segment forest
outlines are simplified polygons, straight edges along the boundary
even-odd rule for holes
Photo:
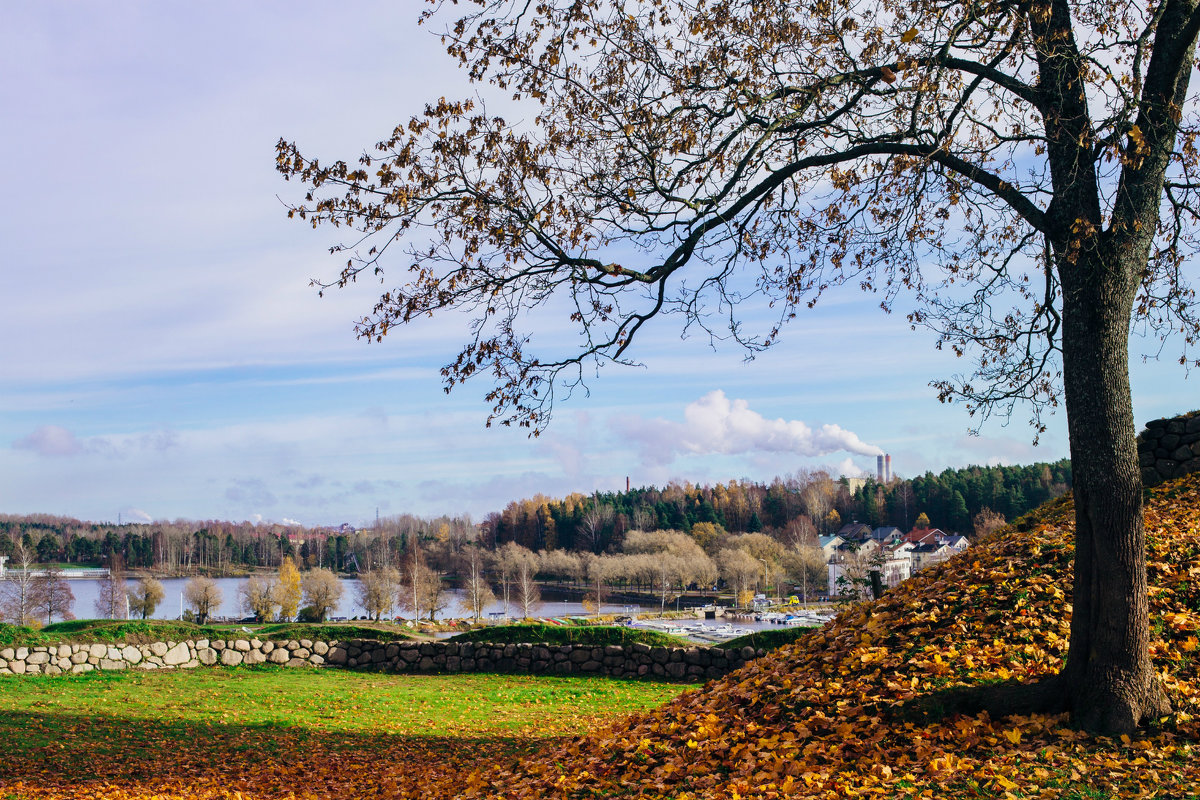
[[[672,482],[665,486],[553,498],[540,495],[515,501],[477,523],[466,516],[423,518],[405,514],[383,518],[366,527],[311,528],[246,522],[180,520],[116,525],[45,515],[0,515],[0,556],[11,555],[20,543],[42,563],[103,566],[117,556],[126,567],[168,574],[239,574],[259,568],[274,569],[290,556],[303,568],[322,567],[349,573],[398,564],[413,545],[418,543],[432,564],[453,572],[463,548],[471,543],[491,552],[512,541],[531,551],[557,551],[598,554],[622,552],[630,531],[682,531],[707,550],[718,549],[723,536],[760,532],[792,548],[813,544],[819,535],[833,533],[850,521],[910,530],[918,516],[925,513],[933,526],[970,535],[974,518],[986,508],[1011,520],[1049,499],[1066,493],[1072,484],[1069,460],[1023,466],[970,467],[887,481],[835,478],[821,470],[801,471],[766,484],[744,480],[708,485]]]

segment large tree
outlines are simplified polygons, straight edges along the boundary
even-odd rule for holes
[[[961,399],[984,417],[1027,403],[1039,431],[1046,407],[1065,404],[1074,473],[1077,533],[1071,641],[1064,669],[1052,680],[1006,693],[993,710],[1070,709],[1089,730],[1124,733],[1167,708],[1150,663],[1141,492],[1128,370],[1130,328],[1144,328],[1153,344],[1174,330],[1185,362],[1199,330],[1185,270],[1195,248],[1197,124],[1188,89],[1200,16],[1196,0],[1156,0],[1139,4],[1084,0],[903,0],[540,0],[475,0],[464,7],[437,1],[427,15],[458,13],[445,30],[447,44],[472,79],[531,109],[513,126],[475,101],[433,103],[355,163],[321,163],[280,141],[277,168],[308,185],[307,198],[290,212],[315,224],[331,222],[362,233],[339,250],[349,258],[332,286],[382,274],[388,264],[404,269],[359,325],[360,336],[379,341],[394,327],[429,315],[464,309],[475,318],[463,349],[442,371],[448,389],[478,373],[493,375],[490,420],[542,429],[556,394],[579,383],[592,362],[625,361],[635,338],[652,320],[674,312],[692,329],[732,338],[753,350],[774,344],[784,323],[841,284],[861,287],[888,311],[906,297],[912,324],[936,330],[939,345],[977,358],[973,374],[937,383],[943,399]],[[577,343],[535,338],[536,320],[561,311],[582,333]],[[748,326],[763,310],[772,314],[760,331]]]

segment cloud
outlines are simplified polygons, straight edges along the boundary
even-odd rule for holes
[[[277,499],[261,479],[235,480],[226,490],[224,494],[226,499],[243,507],[268,507],[276,505]]]
[[[174,431],[166,430],[128,436],[104,437],[100,436],[81,438],[68,429],[57,425],[42,425],[29,435],[13,442],[13,448],[29,450],[45,457],[64,457],[86,455],[100,455],[112,458],[124,458],[135,452],[149,452],[164,453],[179,446],[178,436]]]
[[[13,448],[29,450],[43,456],[72,456],[88,452],[88,446],[73,433],[65,428],[54,425],[45,425],[38,427],[32,434],[13,442]]]
[[[646,462],[652,464],[670,463],[679,454],[702,455],[736,455],[762,453],[783,453],[809,457],[818,457],[841,451],[859,455],[874,456],[884,454],[882,449],[864,442],[854,433],[833,424],[825,424],[816,429],[799,420],[769,419],[750,409],[747,401],[742,399],[731,400],[720,390],[714,390],[685,407],[683,423],[660,419],[618,420],[617,427],[624,435],[639,442]]]
[[[302,523],[296,520],[286,517],[281,520],[284,525],[288,525],[302,527]]]

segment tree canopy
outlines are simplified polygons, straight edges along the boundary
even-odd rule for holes
[[[653,319],[676,313],[688,329],[735,340],[753,351],[775,344],[786,322],[842,284],[866,290],[888,312],[903,301],[910,323],[936,331],[939,346],[976,359],[971,373],[936,381],[942,400],[961,399],[982,416],[1027,407],[1039,432],[1045,408],[1066,406],[1075,477],[1077,546],[1072,646],[1061,682],[1047,681],[1030,707],[1071,707],[1092,730],[1126,732],[1164,707],[1148,658],[1143,522],[1127,364],[1130,329],[1148,334],[1153,355],[1169,340],[1186,364],[1200,329],[1187,272],[1196,245],[1197,119],[1188,91],[1200,14],[1195,0],[1164,0],[1132,5],[1101,0],[881,1],[814,0],[475,0],[462,6],[437,0],[424,21],[453,10],[444,41],[471,78],[533,113],[513,125],[478,100],[433,102],[354,163],[322,163],[281,140],[276,167],[309,188],[291,214],[359,232],[337,251],[348,257],[333,286],[407,267],[359,324],[359,335],[376,341],[414,319],[459,309],[474,319],[464,347],[442,370],[447,389],[482,372],[493,379],[490,420],[542,430],[558,391],[576,386],[593,361],[627,361],[632,343]],[[581,336],[575,343],[535,341],[525,317],[562,309]],[[743,326],[748,302],[770,311],[772,321],[760,330]]]

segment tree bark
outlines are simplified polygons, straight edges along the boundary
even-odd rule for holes
[[[1149,658],[1149,625],[1142,490],[1128,370],[1128,335],[1136,284],[1137,254],[1106,246],[1101,236],[1093,236],[1089,246],[1060,257],[1060,273],[1064,295],[1062,336],[1065,403],[1069,430],[1076,515],[1076,546],[1070,644],[1061,687],[1077,724],[1091,732],[1112,735],[1132,732],[1138,725],[1165,713],[1169,708]]]

